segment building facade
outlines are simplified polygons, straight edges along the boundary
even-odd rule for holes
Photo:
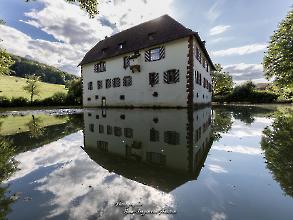
[[[200,172],[212,144],[211,115],[211,108],[207,106],[194,111],[189,118],[187,109],[111,109],[89,109],[84,114],[84,149],[94,161],[106,169],[115,173],[142,183],[149,181],[150,185],[158,186],[162,191],[169,192],[180,185],[190,180],[196,179]]]
[[[82,72],[81,74],[83,82],[83,105],[87,107],[103,106],[124,107],[189,107],[195,104],[207,104],[211,102],[211,71],[215,68],[205,48],[205,42],[201,41],[197,33],[191,30],[186,28],[169,16],[166,15],[139,25],[112,36],[101,41],[88,52],[80,64]]]

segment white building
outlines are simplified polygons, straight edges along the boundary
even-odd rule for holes
[[[168,192],[188,181],[197,178],[207,156],[209,150],[212,144],[211,115],[211,107],[205,107],[192,112],[191,118],[187,109],[162,109],[158,110],[148,109],[89,109],[84,114],[84,149],[89,155],[94,160],[101,166],[110,171],[141,183],[158,187],[162,191]]]
[[[205,47],[205,42],[200,39],[198,33],[186,28],[168,15],[165,15],[156,19],[146,22],[123,31],[105,39],[97,43],[85,56],[79,65],[81,66],[81,74],[83,82],[83,105],[87,107],[101,106],[124,107],[191,107],[195,104],[207,104],[211,102],[211,71],[215,69],[213,64]]]

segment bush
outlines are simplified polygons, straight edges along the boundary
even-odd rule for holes
[[[23,97],[16,97],[18,98],[13,97],[10,101],[10,105],[13,106],[25,106],[29,105],[29,100]]]

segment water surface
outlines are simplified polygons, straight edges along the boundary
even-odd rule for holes
[[[11,154],[15,155],[15,163],[2,163],[0,168],[5,175],[1,175],[0,206],[0,218],[15,219],[189,219],[209,219],[213,220],[240,219],[288,220],[293,218],[293,139],[293,108],[282,106],[214,106],[192,111],[183,110],[119,109],[55,110],[28,112],[1,112],[0,121],[0,142],[6,150],[2,152],[1,160],[5,161],[5,155]],[[17,166],[17,170],[13,170],[13,165]],[[15,149],[12,153],[8,149]]]

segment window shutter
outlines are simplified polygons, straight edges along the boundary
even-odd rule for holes
[[[165,47],[163,46],[161,47],[160,48],[160,59],[166,58],[165,57]]]
[[[145,53],[145,62],[150,62],[150,59],[151,55],[150,50],[147,50]]]

